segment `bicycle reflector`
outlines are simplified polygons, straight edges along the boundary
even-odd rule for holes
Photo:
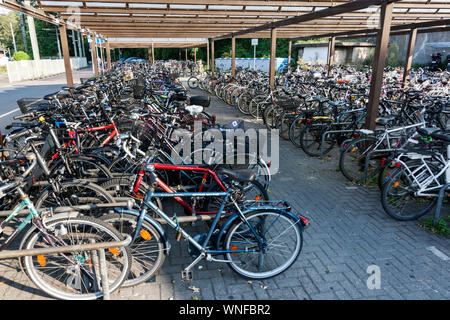
[[[38,255],[37,258],[37,260],[39,264],[41,267],[45,267],[46,265],[46,258],[42,255]]]
[[[305,227],[309,225],[309,220],[306,218],[302,216],[299,216],[299,218],[303,226]]]
[[[145,230],[142,230],[139,232],[141,237],[145,240],[151,240],[151,236],[149,232]]]
[[[118,256],[119,254],[119,250],[117,248],[113,247],[114,248],[109,248],[109,250],[114,256]]]
[[[231,245],[230,248],[231,251],[233,251],[237,250],[237,246],[235,245]],[[235,256],[237,253],[231,253],[231,255]]]

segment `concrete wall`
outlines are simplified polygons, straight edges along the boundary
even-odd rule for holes
[[[7,63],[8,77],[10,83],[15,82],[26,80],[31,80],[38,79],[58,74],[65,72],[64,61],[63,59],[57,59],[53,60],[49,59],[43,59],[41,60],[31,60],[11,61]],[[85,57],[81,58],[71,58],[71,62],[72,70],[75,70],[87,67],[87,61]]]
[[[413,58],[412,64],[431,64],[431,53],[442,53],[442,60],[445,61],[447,54],[450,54],[450,48],[433,48],[426,43],[437,42],[450,42],[450,31],[445,32],[425,33],[417,34]],[[405,60],[407,48],[409,37],[409,35],[390,36],[390,43],[393,42],[397,43],[399,47],[399,61],[403,63]]]
[[[320,64],[326,64],[327,61],[328,49],[325,45],[325,47],[305,47],[303,51],[303,55],[302,57],[304,62],[307,62],[315,64],[317,63]]]
[[[231,70],[231,58],[215,58],[215,67],[223,71],[227,71]],[[270,58],[255,58],[255,69],[260,71],[269,72],[269,68]],[[254,58],[235,58],[236,67],[248,68],[253,69],[254,63]],[[275,69],[280,71],[286,66],[287,62],[287,58],[275,58]]]
[[[334,55],[334,63],[343,65],[348,64],[358,64],[363,63],[369,54],[372,47],[336,47]],[[298,54],[299,61],[301,58],[303,62],[323,64],[327,64],[328,46],[322,46],[320,47],[305,47],[300,49]]]

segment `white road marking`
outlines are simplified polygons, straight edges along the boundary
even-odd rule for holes
[[[430,247],[425,248],[435,254],[437,256],[444,261],[446,261],[450,260],[450,258],[442,252],[439,250],[434,246],[430,246]]]
[[[8,115],[16,112],[20,110],[21,109],[17,108],[9,112],[5,113],[1,115],[0,114],[0,118],[2,118]]]

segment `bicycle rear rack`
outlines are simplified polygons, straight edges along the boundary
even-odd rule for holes
[[[244,201],[243,202],[243,207],[246,209],[254,208],[271,207],[276,207],[282,209],[286,211],[291,211],[292,207],[291,206],[287,201],[283,200],[264,200],[260,201],[256,200],[246,200]]]

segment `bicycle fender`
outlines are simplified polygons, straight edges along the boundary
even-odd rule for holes
[[[159,233],[163,241],[164,245],[164,253],[165,255],[169,255],[171,247],[166,235],[160,223],[155,220],[149,216],[145,215],[144,220],[152,225]],[[121,208],[114,208],[115,211],[119,213],[125,213],[133,215],[137,217],[141,216],[139,212],[140,211]]]

